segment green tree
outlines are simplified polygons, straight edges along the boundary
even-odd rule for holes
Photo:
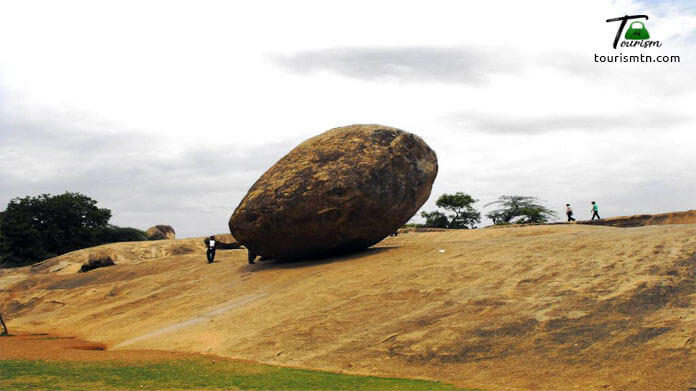
[[[487,204],[484,206],[497,205],[500,207],[490,212],[486,216],[492,220],[496,224],[501,224],[518,223],[522,224],[531,223],[545,223],[551,218],[556,216],[555,212],[543,205],[537,197],[523,196],[508,196],[504,195],[499,197],[496,201]]]
[[[449,224],[449,221],[447,217],[444,213],[438,211],[428,212],[424,211],[420,214],[427,221],[421,226],[429,228],[447,228]]]
[[[462,192],[458,192],[454,194],[442,194],[436,202],[437,206],[452,213],[453,214],[448,215],[449,221],[448,228],[455,228],[459,229],[464,228],[474,228],[475,224],[480,222],[481,217],[480,212],[473,208],[472,204],[478,201],[471,196]]]
[[[96,238],[99,243],[108,243],[128,241],[142,241],[149,240],[149,237],[146,232],[135,228],[125,227],[127,228],[107,224],[107,226],[98,228],[95,233]]]
[[[473,208],[472,204],[478,201],[466,193],[458,192],[454,194],[442,194],[436,202],[437,207],[449,212],[449,215],[440,211],[426,212],[422,212],[421,216],[426,219],[425,227],[434,228],[448,228],[453,229],[474,228],[476,223],[480,222],[481,217],[480,212]]]
[[[95,200],[79,193],[68,192],[53,196],[45,194],[35,197],[16,198],[11,200],[2,214],[2,221],[0,225],[0,265],[4,267],[26,265],[74,250],[123,239],[135,238],[130,229],[124,232],[122,228],[107,225],[112,213],[109,209],[98,208]],[[144,231],[140,237],[146,238]]]

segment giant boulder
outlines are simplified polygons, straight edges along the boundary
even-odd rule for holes
[[[408,221],[429,197],[438,168],[436,154],[419,136],[397,129],[379,125],[353,125],[333,129],[305,141],[282,158],[257,180],[231,216],[229,226],[232,235],[251,252],[267,258],[284,259],[299,259],[354,251],[366,248],[380,241]]]

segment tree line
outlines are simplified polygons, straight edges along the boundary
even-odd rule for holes
[[[481,220],[481,213],[472,206],[477,200],[462,191],[454,194],[442,194],[436,202],[436,206],[445,211],[422,211],[421,215],[425,220],[425,224],[411,224],[415,226],[433,228],[465,229],[474,228]],[[495,201],[487,203],[484,208],[496,204],[497,208],[487,213],[486,217],[492,220],[496,225],[513,224],[546,223],[551,218],[556,216],[555,212],[547,207],[536,197],[512,195],[502,195]]]
[[[115,242],[148,240],[148,235],[143,231],[133,228],[123,228],[108,223],[112,215],[109,209],[97,207],[97,201],[81,193],[66,192],[59,195],[44,194],[34,197],[14,198],[8,204],[6,210],[0,213],[0,267],[24,266],[79,249]],[[472,206],[477,200],[465,193],[459,192],[453,194],[442,194],[436,202],[437,207],[445,211],[421,212],[426,224],[413,224],[424,227],[457,229],[474,228],[481,220],[481,213]],[[497,208],[485,215],[496,224],[525,223],[544,223],[556,214],[543,205],[536,197],[518,196],[502,196],[497,200],[484,206],[497,205]]]
[[[44,194],[34,197],[14,198],[8,204],[6,210],[0,213],[0,267],[11,267],[28,265],[65,253],[79,249],[114,242],[147,240],[148,236],[145,232],[134,228],[123,228],[108,223],[112,215],[109,209],[96,207],[98,202],[80,193],[67,192],[59,195]]]

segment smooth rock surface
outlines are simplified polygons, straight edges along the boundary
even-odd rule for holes
[[[257,180],[231,216],[229,226],[232,235],[251,252],[267,258],[286,259],[299,259],[361,250],[373,245],[395,231],[410,219],[428,198],[438,169],[436,154],[419,136],[397,129],[379,125],[352,125],[330,130],[305,141],[282,158]]]

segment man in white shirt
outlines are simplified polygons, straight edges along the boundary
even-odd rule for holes
[[[214,236],[210,236],[208,245],[207,256],[208,263],[213,263],[215,255],[215,240]]]

